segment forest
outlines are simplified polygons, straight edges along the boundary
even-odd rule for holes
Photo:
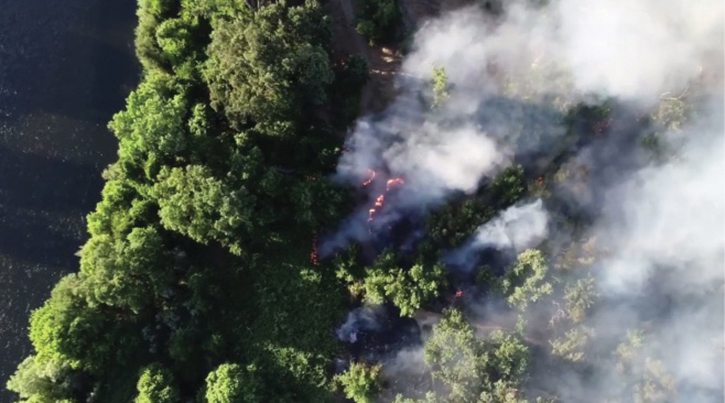
[[[643,107],[631,100],[650,89],[639,86],[635,96],[624,90],[598,94],[560,71],[555,51],[520,62],[513,49],[524,49],[487,30],[488,39],[462,40],[472,32],[483,35],[489,20],[518,27],[530,20],[505,17],[508,2],[499,8],[480,1],[422,27],[413,40],[402,26],[403,5],[397,0],[361,0],[354,29],[371,47],[392,46],[405,58],[395,100],[378,117],[359,116],[364,90],[376,78],[362,55],[334,53],[332,0],[139,0],[135,47],[142,78],[108,126],[118,141],[118,159],[103,171],[105,185],[97,208],[87,216],[88,241],[79,249],[79,270],[60,279],[47,301],[30,316],[28,333],[34,350],[6,383],[19,402],[198,403],[307,402],[404,403],[711,402],[723,397],[722,368],[723,289],[722,262],[722,187],[711,181],[722,164],[722,122],[713,123],[711,105],[722,97],[707,64],[687,78],[687,90],[662,94],[657,82],[657,96]],[[542,17],[552,1],[511,1]],[[478,60],[480,47],[501,57]],[[499,81],[494,90],[482,78]]]

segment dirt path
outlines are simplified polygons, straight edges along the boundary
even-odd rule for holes
[[[355,30],[356,24],[355,12],[357,4],[354,0],[330,0],[330,9],[333,21],[333,47],[339,59],[343,58],[349,55],[359,55],[365,59],[369,67],[370,79],[362,91],[361,98],[359,116],[363,116],[372,112],[381,111],[394,97],[394,75],[400,67],[401,56],[393,49],[376,46],[369,46],[366,39]]]

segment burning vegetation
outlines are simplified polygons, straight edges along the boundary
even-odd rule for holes
[[[383,207],[385,203],[386,195],[394,189],[399,187],[405,184],[405,181],[401,178],[391,178],[386,181],[385,192],[377,196],[372,206],[368,211],[368,217],[367,221],[372,222],[377,214],[379,214]],[[374,180],[376,176],[376,172],[372,170],[367,170],[370,174],[370,178],[363,182],[363,186],[367,186],[371,184]]]
[[[501,4],[493,16],[477,5],[443,14],[422,27],[401,67],[398,98],[379,116],[348,119],[367,75],[363,62],[330,62],[326,11],[312,0],[303,4],[149,0],[140,2],[136,47],[144,69],[141,83],[109,126],[119,139],[119,161],[108,168],[102,200],[88,218],[89,242],[80,250],[80,272],[65,276],[29,321],[33,351],[7,383],[22,401],[251,402],[328,402],[347,398],[355,402],[568,403],[592,401],[707,402],[722,398],[723,265],[722,116],[712,105],[722,105],[721,82],[705,82],[704,70],[722,67],[711,55],[724,53],[711,39],[724,25],[703,8],[723,9],[716,0],[695,8],[682,0],[613,2],[582,0]],[[359,26],[366,36],[385,25],[368,23],[399,3],[370,1]],[[662,37],[694,60],[680,61]],[[684,95],[674,99],[659,97],[665,90]],[[330,133],[350,131],[346,142]],[[619,26],[601,15],[625,19]]]

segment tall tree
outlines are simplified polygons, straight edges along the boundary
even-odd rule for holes
[[[206,379],[206,401],[209,403],[255,403],[260,401],[260,397],[259,392],[261,385],[255,375],[256,367],[252,365],[245,367],[238,364],[222,364],[217,369],[210,373]]]
[[[233,18],[219,21],[212,35],[212,42],[209,47],[209,59],[205,72],[211,95],[212,107],[224,112],[232,125],[238,128],[254,124],[265,133],[279,135],[291,135],[305,105],[318,105],[325,101],[326,87],[334,80],[328,56],[322,47],[329,35],[328,21],[317,3],[310,0],[300,6],[288,6],[285,1],[272,4],[252,13],[241,13]]]
[[[361,362],[353,362],[345,372],[335,377],[336,381],[342,386],[346,396],[351,399],[356,403],[370,403],[375,401],[376,395],[380,388],[380,373],[383,365],[371,365]]]
[[[175,403],[180,401],[178,391],[174,383],[173,375],[170,371],[159,364],[155,363],[144,368],[141,373],[137,386],[138,391],[138,395],[135,400],[135,403]]]

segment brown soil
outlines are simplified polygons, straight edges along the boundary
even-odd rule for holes
[[[339,62],[352,55],[359,55],[365,58],[370,69],[370,79],[362,91],[359,116],[363,116],[367,114],[382,111],[395,96],[395,79],[401,64],[402,57],[397,47],[370,46],[365,38],[355,30],[356,20],[355,16],[358,5],[358,0],[330,0],[328,5],[332,19],[333,39],[333,61]],[[405,28],[406,32],[413,32],[427,20],[439,16],[441,13],[459,8],[471,3],[471,0],[398,0],[403,12]]]
[[[359,115],[362,116],[369,113],[381,111],[394,97],[394,77],[400,66],[401,56],[397,49],[379,46],[369,46],[365,38],[355,30],[356,23],[355,12],[358,2],[354,0],[330,0],[329,6],[333,24],[333,57],[336,62],[340,61],[351,55],[359,55],[365,58],[370,69],[370,79],[362,91]]]

